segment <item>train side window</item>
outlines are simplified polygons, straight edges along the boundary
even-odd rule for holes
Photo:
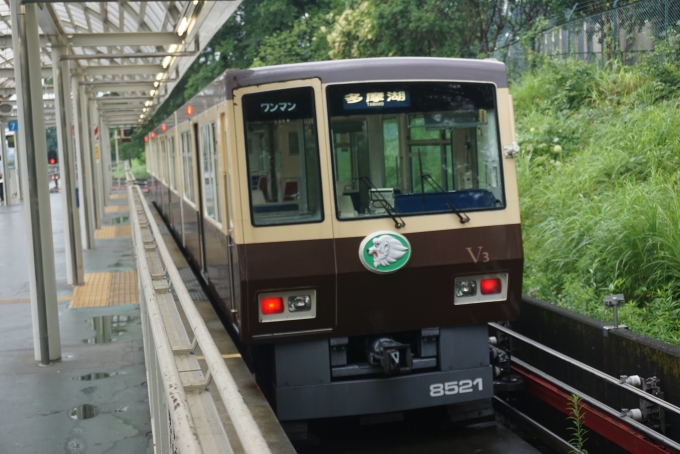
[[[160,151],[161,149],[160,158],[160,178],[162,182],[167,184],[167,179],[166,175],[167,171],[167,163],[166,148],[166,144],[165,140],[161,139],[160,141]]]
[[[314,92],[311,86],[244,95],[243,99],[250,206],[253,226],[319,222],[323,220],[319,150],[315,115]]]
[[[153,174],[157,179],[158,174],[157,170],[158,166],[157,162],[158,158],[157,145],[156,141],[152,141],[150,146],[152,153],[152,168]]]
[[[170,137],[167,142],[168,154],[168,165],[169,175],[168,179],[171,190],[176,190],[176,182],[175,159],[175,153],[174,138]]]
[[[194,193],[193,176],[194,173],[193,168],[193,160],[191,144],[191,131],[187,131],[181,134],[180,139],[181,150],[183,165],[183,174],[184,176],[183,187],[185,198],[190,202],[195,203]]]
[[[201,144],[203,171],[203,191],[205,206],[205,215],[221,223],[220,206],[220,187],[218,175],[219,175],[218,156],[216,149],[215,124],[211,123],[201,127]]]

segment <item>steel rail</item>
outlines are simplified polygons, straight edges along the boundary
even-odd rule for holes
[[[664,400],[645,392],[638,388],[626,383],[621,383],[620,379],[617,378],[598,370],[590,366],[539,343],[510,329],[493,322],[488,324],[494,328],[541,350],[565,361],[600,378],[635,394],[644,399],[676,414],[680,414],[680,408]]]
[[[161,233],[143,196],[139,186],[135,186],[140,196],[141,202],[154,238],[175,292],[202,352],[215,384],[232,422],[241,443],[246,453],[265,454],[271,454],[270,448],[247,406],[237,385],[210,333],[187,290],[182,279],[162,238]]]
[[[198,437],[179,372],[157,300],[149,266],[147,260],[134,198],[134,186],[128,186],[128,201],[130,208],[130,215],[133,232],[133,242],[138,270],[138,274],[143,292],[155,346],[155,355],[158,361],[164,387],[164,392],[173,424],[174,442],[180,448],[178,452],[203,453]]]
[[[577,395],[583,400],[605,413],[630,425],[640,432],[653,439],[677,451],[680,451],[680,444],[637,421],[627,416],[592,397],[589,396],[559,380],[545,373],[523,361],[511,356],[511,361],[515,364],[538,376],[571,394]]]
[[[513,413],[513,417],[520,420],[525,424],[536,430],[536,432],[541,433],[550,440],[550,443],[546,443],[560,452],[567,452],[570,454],[587,454],[573,446],[567,441],[537,421],[527,415],[508,402],[498,396],[494,395],[493,401],[504,408],[504,411]],[[547,440],[543,440],[544,444]]]

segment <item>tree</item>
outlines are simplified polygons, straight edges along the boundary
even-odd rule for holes
[[[429,56],[475,58],[492,56],[500,43],[515,41],[519,35],[530,28],[532,23],[562,6],[551,0],[511,0],[504,2],[489,0],[356,0],[349,2],[334,22],[333,29],[328,35],[331,58],[348,58],[382,56]]]

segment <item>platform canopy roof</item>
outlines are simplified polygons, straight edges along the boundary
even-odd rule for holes
[[[43,78],[52,78],[52,46],[61,46],[68,49],[66,58],[74,61],[82,83],[92,89],[91,96],[97,99],[103,117],[109,126],[134,126],[145,122],[164,101],[203,48],[238,7],[242,0],[222,0],[218,1],[191,0],[187,1],[146,1],[38,3]],[[14,66],[9,2],[15,0],[0,0],[0,115],[13,116],[16,112],[4,112],[15,100]],[[53,114],[53,88],[44,83],[44,98],[48,124]]]

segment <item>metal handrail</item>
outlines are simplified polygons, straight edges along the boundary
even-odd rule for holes
[[[213,381],[223,402],[245,452],[260,454],[271,454],[271,450],[245,402],[231,373],[228,368],[205,323],[194,303],[178,271],[162,238],[160,231],[146,202],[139,187],[133,186],[139,195],[143,209],[153,236],[156,240],[157,250],[166,268],[166,272],[173,288],[204,357]]]
[[[511,336],[560,359],[592,374],[608,382],[635,394],[644,399],[676,414],[680,414],[680,408],[668,402],[627,383],[623,382],[619,379],[596,369],[588,365],[548,347],[537,342],[497,323],[488,323],[491,327]]]
[[[150,317],[154,322],[150,323],[155,347],[155,354],[161,370],[165,396],[168,402],[174,403],[169,407],[174,433],[174,445],[182,452],[202,453],[203,451],[198,440],[195,426],[189,408],[186,396],[175,360],[173,351],[162,319],[149,269],[140,226],[135,208],[134,191],[135,186],[129,185],[128,190],[128,199],[132,226],[134,251],[137,261],[138,274]],[[128,173],[128,178],[132,175]]]

